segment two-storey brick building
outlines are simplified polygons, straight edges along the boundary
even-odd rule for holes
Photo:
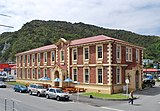
[[[69,41],[62,38],[55,44],[42,47],[34,49],[24,52],[16,54],[17,65],[17,69],[18,81],[27,82],[32,82],[39,83],[38,79],[45,76],[50,77],[52,81],[46,81],[44,82],[50,84],[53,86],[57,86],[62,87],[66,85],[64,81],[68,76],[73,80],[76,87],[80,87],[84,88],[88,91],[105,93],[109,93],[109,94],[118,92],[122,90],[126,79],[130,79],[129,89],[141,89],[142,73],[142,66],[143,48],[139,46],[120,40],[102,35],[98,35],[100,36],[96,36]],[[56,78],[60,78],[61,81],[57,83],[53,81]],[[75,83],[80,83],[78,85]]]

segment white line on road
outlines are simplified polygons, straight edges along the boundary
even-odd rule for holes
[[[12,98],[10,99],[17,102],[22,102],[22,101]]]
[[[118,109],[107,107],[101,107],[101,108],[109,110],[118,111],[125,111],[123,110]]]

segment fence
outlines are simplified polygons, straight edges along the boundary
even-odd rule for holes
[[[11,99],[1,98],[0,99],[0,111],[23,111],[21,107],[20,107],[18,103]]]

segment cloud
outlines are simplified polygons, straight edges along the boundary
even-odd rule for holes
[[[160,9],[160,1],[156,0],[140,0],[142,1],[136,0],[44,0],[1,0],[0,3],[0,14],[6,14],[11,16],[12,17],[8,17],[0,16],[0,24],[9,25],[16,27],[13,29],[2,27],[0,27],[0,33],[4,32],[5,31],[14,31],[20,29],[25,23],[35,19],[48,20],[61,20],[70,22],[74,23],[75,22],[82,22],[99,26],[107,28],[122,29],[128,30],[137,33],[141,34],[154,35],[160,35],[159,29],[158,29],[160,25],[160,15],[158,14]]]

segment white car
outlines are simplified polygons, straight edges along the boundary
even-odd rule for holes
[[[70,97],[68,93],[63,92],[60,88],[48,88],[46,92],[46,97],[47,99],[52,98],[56,99],[57,101],[62,100],[69,100]]]
[[[0,87],[2,88],[6,88],[6,84],[2,82],[0,82]]]

